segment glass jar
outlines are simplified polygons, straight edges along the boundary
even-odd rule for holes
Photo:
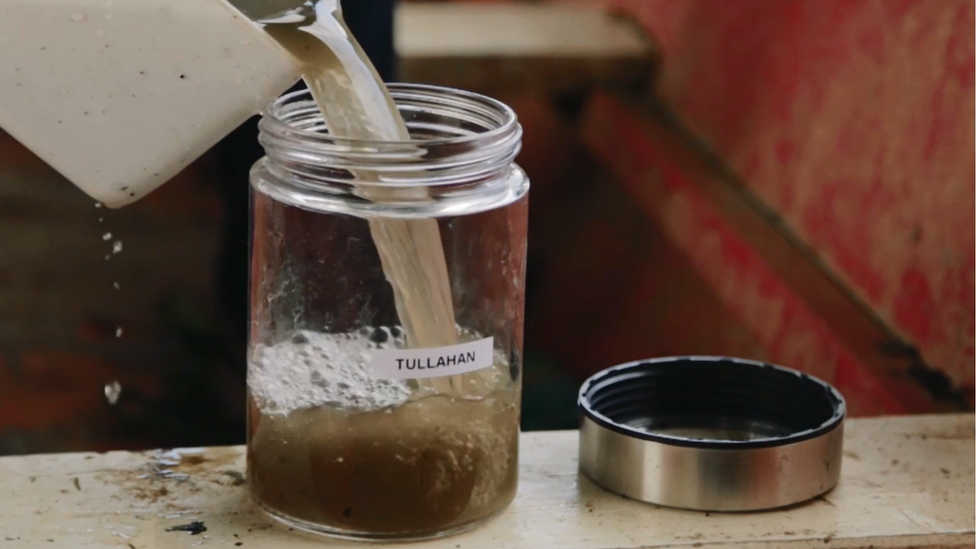
[[[501,103],[473,93],[421,85],[390,85],[390,91],[411,133],[410,142],[373,142],[334,138],[326,134],[320,113],[306,90],[289,94],[268,106],[260,125],[260,140],[267,154],[252,169],[251,287],[248,362],[248,486],[253,500],[275,519],[307,531],[357,539],[416,539],[450,534],[476,525],[504,509],[516,494],[526,247],[528,178],[513,161],[520,148],[521,129],[512,110]]]

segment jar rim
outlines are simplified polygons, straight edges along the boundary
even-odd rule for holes
[[[484,140],[492,140],[520,130],[518,119],[514,110],[503,102],[478,93],[451,87],[411,83],[388,83],[387,88],[395,104],[400,105],[399,100],[415,97],[426,97],[431,98],[448,96],[467,102],[467,107],[479,107],[493,111],[499,123],[486,131],[457,136],[399,140],[371,140],[336,136],[318,131],[300,128],[280,118],[285,107],[303,98],[311,99],[311,92],[306,88],[281,95],[263,109],[260,124],[261,131],[310,141],[322,146],[334,145],[342,151],[361,148],[368,148],[378,152],[404,145],[411,146],[422,145],[426,147],[434,147],[440,145],[457,145]]]
[[[514,162],[521,149],[522,130],[514,110],[501,102],[479,94],[451,88],[418,84],[391,84],[390,94],[414,138],[398,141],[382,141],[335,137],[327,133],[327,125],[309,90],[302,90],[283,95],[267,107],[259,125],[259,141],[267,154],[252,170],[252,186],[279,201],[315,211],[339,211],[360,215],[390,215],[402,217],[430,217],[463,210],[469,212],[492,209],[522,197],[528,188],[528,180]]]

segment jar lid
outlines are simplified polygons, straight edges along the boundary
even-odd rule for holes
[[[761,362],[723,357],[676,357],[634,362],[607,369],[592,376],[581,387],[578,404],[583,416],[580,431],[580,467],[583,474],[608,490],[627,497],[666,506],[707,511],[744,511],[776,508],[801,502],[825,493],[837,484],[841,467],[845,402],[840,393],[827,383],[803,373]]]

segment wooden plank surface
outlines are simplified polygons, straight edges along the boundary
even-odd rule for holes
[[[961,548],[974,546],[974,419],[971,414],[850,420],[848,424],[841,485],[825,497],[803,505],[768,513],[710,514],[665,509],[610,495],[577,475],[577,434],[573,431],[524,434],[518,499],[503,515],[478,530],[450,538],[412,545],[424,549],[503,549],[507,548],[618,549],[697,547],[714,549],[773,548]],[[356,545],[309,538],[271,523],[248,501],[244,488],[242,447],[187,450],[174,454],[147,453],[67,454],[0,458],[0,549],[40,548],[61,549],[121,548],[128,549],[233,547],[282,549],[344,547]],[[195,521],[203,522],[207,530],[197,535],[166,529]]]
[[[483,92],[499,92],[508,88],[526,91],[560,92],[609,85],[636,85],[650,77],[658,57],[653,46],[637,25],[627,19],[613,15],[601,6],[542,4],[474,4],[405,2],[399,5],[396,16],[395,46],[399,59],[400,80],[450,86]]]

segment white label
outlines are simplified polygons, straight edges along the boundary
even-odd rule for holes
[[[493,364],[493,337],[466,343],[442,347],[419,349],[392,349],[375,351],[372,356],[370,365],[374,373],[380,378],[405,379],[432,378],[467,373],[488,367]]]

